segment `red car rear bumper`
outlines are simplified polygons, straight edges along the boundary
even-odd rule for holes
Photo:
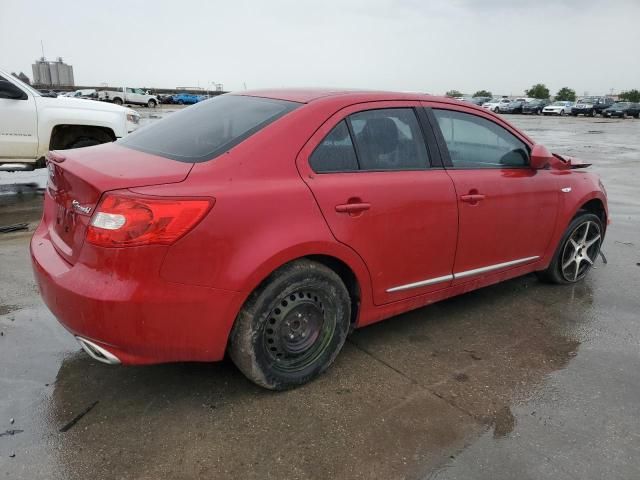
[[[35,276],[45,303],[58,319],[72,334],[89,340],[116,356],[123,364],[143,364],[182,361],[215,361],[223,358],[226,348],[228,335],[243,298],[241,293],[213,288],[169,282],[149,273],[150,270],[137,272],[133,269],[126,269],[124,274],[112,265],[103,271],[93,268],[86,262],[68,263],[57,253],[50,239],[46,226],[43,221],[31,240],[31,254]],[[115,257],[124,265],[128,264],[127,254],[121,250]],[[130,254],[144,262],[138,251]]]

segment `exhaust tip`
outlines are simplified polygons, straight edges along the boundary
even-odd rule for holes
[[[114,355],[105,349],[90,341],[81,337],[75,337],[85,352],[91,357],[99,362],[111,365],[116,365],[122,362]]]

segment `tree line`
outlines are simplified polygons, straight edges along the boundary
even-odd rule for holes
[[[528,97],[539,99],[549,99],[550,95],[550,90],[543,84],[539,83],[534,85],[529,89],[524,91]],[[555,101],[575,101],[577,97],[575,90],[568,87],[562,87],[555,95]],[[620,100],[634,102],[640,102],[640,91],[636,89],[621,92],[618,96]],[[486,90],[479,90],[473,94],[473,97],[491,97],[493,96],[491,92]],[[465,96],[459,91],[454,89],[447,91],[445,95],[452,98]]]

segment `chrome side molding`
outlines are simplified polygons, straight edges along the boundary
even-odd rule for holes
[[[462,278],[473,276],[492,271],[533,261],[540,258],[539,256],[533,256],[487,266],[479,268],[433,278],[394,287],[387,289],[386,292],[391,293],[431,285]]]
[[[538,256],[525,257],[527,258],[518,259],[502,263],[465,271],[457,273],[454,273],[454,279],[463,278],[480,274],[496,270],[529,262],[535,260],[540,257]]]
[[[424,280],[413,283],[398,286],[387,289],[386,292],[389,293],[426,286],[453,280],[454,276],[452,275],[447,275],[439,277]]]

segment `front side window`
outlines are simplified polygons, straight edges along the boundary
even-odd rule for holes
[[[199,162],[209,160],[228,150],[282,116],[298,107],[299,103],[275,99],[237,95],[221,95],[175,113],[146,127],[140,129],[117,141],[121,145],[145,152],[184,162]]]
[[[370,110],[352,114],[349,118],[357,149],[360,170],[417,170],[427,168],[429,162],[426,146],[415,112],[410,108]]]
[[[529,150],[526,144],[502,127],[493,122],[478,116],[455,111],[434,109],[433,111],[447,146],[452,164],[454,168],[488,168],[521,167],[527,166],[529,162]]]

